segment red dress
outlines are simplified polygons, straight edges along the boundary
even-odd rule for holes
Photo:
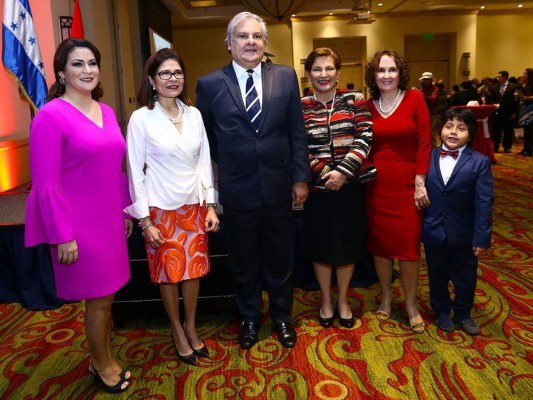
[[[430,118],[422,94],[416,90],[407,90],[399,106],[388,118],[383,118],[376,109],[372,101],[367,100],[373,121],[373,141],[369,159],[373,162],[378,171],[376,180],[367,184],[367,192],[368,248],[371,253],[377,256],[409,261],[414,261],[420,259],[420,248],[422,213],[417,210],[414,203],[415,174],[427,174],[429,168],[431,145],[431,127]]]

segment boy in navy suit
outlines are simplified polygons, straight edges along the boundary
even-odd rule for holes
[[[432,149],[430,168],[426,180],[426,189],[431,203],[424,213],[422,236],[428,269],[431,306],[436,314],[436,323],[439,328],[447,332],[453,331],[455,325],[449,316],[453,307],[455,319],[469,335],[476,335],[480,333],[480,328],[470,314],[473,305],[477,279],[478,257],[484,254],[490,246],[492,226],[493,184],[490,159],[470,147],[477,128],[477,122],[473,113],[465,108],[450,108],[443,113],[441,132],[442,146]],[[455,296],[452,302],[448,286],[450,280],[454,286]]]

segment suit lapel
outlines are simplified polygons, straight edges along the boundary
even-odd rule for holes
[[[458,173],[465,165],[471,157],[472,155],[472,150],[471,148],[467,146],[463,151],[456,164],[448,181],[447,185],[450,185],[455,177]]]
[[[224,81],[236,106],[241,112],[246,119],[248,119],[246,112],[239,85],[238,80],[236,76],[235,71],[231,63],[223,68],[224,75]]]
[[[271,103],[273,86],[274,76],[272,69],[272,65],[269,63],[262,62],[262,69],[261,67],[262,75],[262,86],[263,96],[262,101],[261,122],[259,132],[261,132],[261,129],[267,119],[266,116]]]
[[[443,187],[445,186],[440,167],[440,151],[441,147],[437,147],[432,150],[434,154],[433,159],[433,167],[436,172],[437,170],[437,174],[440,179],[439,181],[440,185],[439,186]]]

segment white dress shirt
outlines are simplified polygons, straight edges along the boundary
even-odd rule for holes
[[[464,149],[465,149],[466,145],[458,149],[459,154],[456,160],[452,156],[448,155],[444,157],[439,157],[439,163],[441,175],[445,185],[446,185],[453,172],[454,168],[461,156]],[[445,150],[451,151],[443,143],[441,147]]]
[[[248,77],[247,69],[242,67],[234,61],[232,62],[233,67],[237,76],[242,98],[243,98],[243,104],[246,105],[246,84]],[[260,103],[262,108],[262,89],[261,66],[261,62],[252,70],[254,71],[252,75]]]
[[[202,204],[204,200],[209,203],[215,203],[215,195],[213,187],[213,177],[209,146],[205,129],[200,112],[192,106],[187,106],[177,99],[177,104],[182,107],[184,115],[181,134],[175,127],[165,114],[157,106],[150,110],[146,107],[136,110],[131,116],[127,131],[127,159],[129,190],[133,204],[124,210],[132,216],[139,219],[149,215],[149,207],[157,207],[164,210],[175,210],[186,204]]]

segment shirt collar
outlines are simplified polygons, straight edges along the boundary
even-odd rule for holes
[[[460,148],[456,150],[459,150],[459,156],[461,156],[462,152],[463,152],[467,145],[465,145]],[[448,151],[452,151],[454,150],[450,150],[444,143],[441,145],[443,149]]]
[[[236,75],[239,80],[244,78],[244,77],[248,78],[247,72],[248,68],[244,68],[238,64],[233,60],[232,65],[236,74]],[[259,63],[254,69],[253,67],[254,75],[257,74],[257,77],[261,78],[261,63]]]

